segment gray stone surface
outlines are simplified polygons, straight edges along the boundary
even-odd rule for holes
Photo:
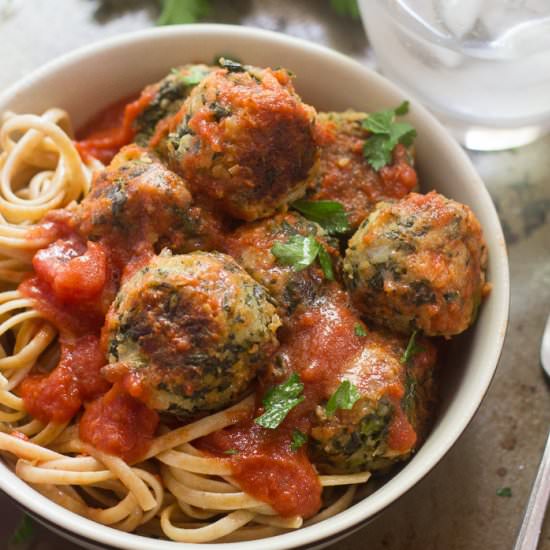
[[[492,386],[476,417],[455,446],[435,470],[405,496],[360,531],[330,549],[409,550],[504,550],[512,547],[550,423],[549,387],[540,370],[538,357],[541,332],[550,309],[550,141],[549,137],[524,148],[500,153],[475,153],[470,156],[488,187],[500,213],[509,247],[512,284],[512,301],[509,331],[501,361]],[[154,1],[124,0],[0,0],[0,89],[48,60],[74,48],[119,33],[150,26],[158,12]],[[373,64],[360,24],[334,15],[323,0],[239,0],[228,2],[217,0],[207,20],[245,24],[279,31],[329,45],[368,64]],[[3,516],[0,526],[0,548],[10,548],[8,541],[21,515],[6,497],[0,496],[0,506]],[[37,526],[33,541],[16,547],[35,550],[72,549],[78,548]],[[550,517],[547,517],[540,545],[542,550],[550,550]],[[496,489],[506,486],[513,490],[510,498],[496,496]]]

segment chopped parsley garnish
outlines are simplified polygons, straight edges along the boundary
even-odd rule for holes
[[[182,74],[178,68],[173,68],[171,72],[175,75],[187,86],[194,86],[200,83],[207,73],[203,69],[193,66],[187,74]]]
[[[358,323],[356,325],[355,323],[354,331],[355,335],[360,336],[358,337],[363,337],[367,335],[366,329],[365,328],[362,324]]]
[[[320,243],[312,236],[293,235],[286,243],[276,243],[272,246],[271,251],[278,261],[285,265],[292,266],[295,270],[300,271],[310,266],[318,258],[322,269],[326,278],[330,280],[334,280],[334,275],[330,256],[321,243]]]
[[[357,0],[330,0],[330,5],[338,15],[351,17],[353,19],[359,19],[360,16],[359,9],[357,4]]]
[[[220,67],[225,68],[230,72],[245,72],[246,68],[242,64],[238,62],[224,57],[219,57],[218,63]]]
[[[334,280],[334,274],[331,257],[323,246],[319,245],[318,257],[320,265],[323,271],[324,275],[327,280]]]
[[[362,127],[373,134],[364,142],[363,152],[364,156],[368,162],[375,170],[379,170],[391,162],[391,154],[395,146],[400,143],[406,146],[410,146],[416,136],[416,131],[409,123],[399,122],[395,121],[396,116],[407,114],[409,107],[409,102],[405,101],[395,109],[390,109],[377,112],[370,115],[362,122]]]
[[[305,237],[300,235],[294,235],[285,243],[275,243],[271,249],[272,254],[282,263],[286,265],[291,265],[295,270],[300,271],[310,266],[315,260],[319,251],[320,245],[316,239],[312,236]]]
[[[304,396],[302,394],[304,386],[297,373],[293,373],[286,381],[272,388],[267,392],[262,401],[264,408],[264,413],[255,419],[255,423],[265,428],[272,429],[276,429],[283,421],[291,409],[292,409],[304,400]]]
[[[322,200],[317,201],[299,200],[292,203],[292,207],[302,213],[306,218],[319,224],[329,235],[346,233],[350,228],[349,220],[342,204],[336,201]]]
[[[11,537],[10,542],[13,545],[18,545],[26,543],[31,540],[34,536],[34,522],[30,516],[26,514],[24,514],[16,530]]]
[[[408,342],[407,346],[400,359],[401,364],[408,363],[415,355],[424,351],[424,348],[416,343],[416,339],[418,332],[416,329],[411,335]]]
[[[502,497],[511,497],[512,495],[512,491],[510,487],[501,487],[503,488],[498,488],[496,491],[497,496]]]
[[[337,410],[342,409],[350,410],[360,397],[357,387],[348,380],[344,380],[330,398],[327,403],[325,410],[327,416],[333,416]]]
[[[211,6],[209,0],[161,0],[162,11],[156,22],[157,25],[169,25],[193,23],[209,14]]]
[[[298,429],[294,429],[292,434],[291,449],[292,452],[297,452],[299,448],[300,448],[307,442],[308,436],[299,430]]]
[[[224,454],[229,455],[234,455],[239,453],[240,452],[235,449],[229,449],[224,451]]]

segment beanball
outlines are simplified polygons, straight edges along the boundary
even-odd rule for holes
[[[317,150],[313,132],[315,112],[313,108],[303,103],[294,90],[289,74],[284,70],[262,69],[234,64],[228,69],[220,69],[209,74],[193,90],[172,122],[168,132],[158,143],[157,150],[189,183],[194,195],[206,197],[228,214],[236,218],[248,221],[272,215],[277,209],[304,195],[307,178],[317,159]]]
[[[326,282],[322,269],[318,262],[313,263],[305,269],[298,270],[291,265],[286,265],[278,260],[272,251],[276,244],[286,244],[294,237],[313,237],[324,246],[328,245],[323,229],[316,223],[294,212],[291,211],[249,224],[244,224],[228,237],[225,243],[227,252],[259,283],[266,287],[277,303],[279,316],[286,321],[299,308],[310,307],[321,295]]]
[[[309,440],[309,448],[311,459],[319,471],[325,473],[345,474],[363,471],[385,471],[395,463],[408,459],[425,437],[436,397],[436,390],[433,380],[433,372],[436,360],[436,348],[426,337],[421,339],[415,352],[405,363],[403,358],[408,338],[378,330],[367,330],[362,350],[345,366],[340,374],[341,380],[348,380],[354,384],[358,399],[350,409],[337,409],[331,416],[323,406],[316,409]]]
[[[402,333],[421,330],[427,335],[449,337],[463,332],[474,322],[482,297],[487,290],[485,279],[487,252],[480,225],[470,208],[434,192],[424,195],[412,193],[398,202],[380,202],[376,208],[365,220],[350,240],[344,262],[345,281],[356,307],[371,321]]]
[[[260,367],[265,364],[278,344],[275,333],[280,323],[267,291],[242,270],[230,257],[217,253],[194,252],[186,255],[155,257],[122,286],[107,317],[105,329],[110,366],[106,368],[106,375],[112,381],[121,381],[129,393],[141,399],[156,410],[184,417],[222,409],[243,395]]]

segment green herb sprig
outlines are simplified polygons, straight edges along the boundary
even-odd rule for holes
[[[347,16],[353,19],[359,19],[360,15],[359,9],[357,4],[357,0],[330,0],[330,4],[336,13],[342,16]]]
[[[395,109],[390,109],[377,112],[370,115],[362,122],[363,129],[367,130],[372,134],[365,142],[363,148],[363,154],[367,161],[375,170],[379,170],[391,162],[391,154],[396,145],[400,143],[406,146],[410,146],[416,136],[416,131],[410,124],[402,122],[395,122],[396,117],[407,114],[409,109],[409,102],[405,101]]]
[[[416,340],[418,332],[416,329],[411,335],[408,342],[407,346],[400,359],[400,362],[403,364],[408,363],[416,355],[424,351],[423,347],[417,344]]]
[[[360,396],[358,388],[348,380],[343,380],[335,392],[330,397],[325,408],[326,415],[330,417],[334,415],[337,410],[342,409],[348,410],[352,408],[355,403],[359,400]]]
[[[292,433],[291,450],[292,452],[296,452],[307,442],[308,436],[299,430],[295,428]]]
[[[336,201],[322,200],[315,201],[299,200],[292,203],[292,207],[297,210],[308,219],[317,223],[330,235],[341,234],[348,232],[350,228],[348,217],[342,204]]]
[[[501,487],[503,488],[498,488],[496,491],[496,495],[500,497],[511,497],[512,495],[512,489],[509,487]]]
[[[255,419],[255,423],[265,428],[272,429],[276,429],[283,421],[291,410],[304,400],[303,392],[304,386],[297,373],[293,373],[286,381],[270,389],[263,398],[264,413]]]
[[[206,16],[210,13],[211,5],[209,0],[161,0],[161,13],[156,22],[160,26],[193,23]]]
[[[201,82],[207,74],[204,70],[198,67],[194,66],[189,70],[188,74],[182,74],[178,68],[172,68],[171,73],[175,76],[186,86],[190,87],[195,86]]]
[[[242,72],[246,72],[246,68],[239,62],[229,58],[224,57],[220,57],[217,62],[219,66],[228,70],[228,72],[235,72],[233,73]]]
[[[11,545],[14,546],[22,545],[30,541],[35,535],[34,528],[35,530],[35,524],[32,518],[28,515],[24,514],[17,528],[13,534],[10,540]]]
[[[318,259],[323,272],[326,279],[332,281],[334,280],[334,273],[333,269],[332,260],[330,256],[324,247],[319,243]]]
[[[325,277],[329,280],[334,280],[334,273],[330,256],[322,244],[320,243],[312,236],[293,235],[286,243],[275,243],[270,250],[280,263],[291,266],[298,272],[310,266],[318,258]]]
[[[364,326],[360,323],[356,323],[354,327],[354,334],[360,337],[365,337],[367,334],[367,332]]]

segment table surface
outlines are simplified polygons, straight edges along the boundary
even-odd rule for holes
[[[348,550],[367,547],[371,550],[468,549],[500,550],[512,548],[550,424],[549,389],[539,367],[539,344],[545,321],[550,311],[550,142],[549,136],[529,146],[500,153],[470,153],[471,158],[488,188],[499,212],[509,248],[511,275],[511,315],[508,335],[497,373],[489,392],[473,421],[454,447],[433,471],[404,497],[355,534],[330,548]],[[50,59],[85,44],[120,33],[151,26],[159,12],[155,0],[0,0],[0,90]],[[214,8],[207,20],[267,28],[328,45],[372,66],[374,62],[360,23],[334,15],[325,1],[313,0],[213,0]],[[15,548],[9,540],[22,515],[5,496],[0,494],[0,508],[4,518],[0,525],[0,548]],[[34,538],[18,548],[45,550],[78,548],[37,526]],[[550,517],[548,513],[539,548],[550,550]],[[513,495],[509,498],[496,496],[500,487],[510,487]]]

